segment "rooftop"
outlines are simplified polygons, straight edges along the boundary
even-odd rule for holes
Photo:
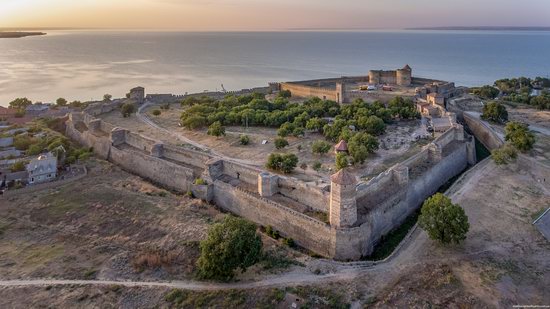
[[[343,168],[335,174],[331,176],[331,181],[334,183],[342,185],[352,185],[357,183],[357,181],[355,177],[352,173],[349,172],[347,168]]]

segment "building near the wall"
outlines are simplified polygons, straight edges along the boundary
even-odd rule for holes
[[[335,145],[335,153],[347,153],[348,151],[348,146],[345,140],[341,140],[338,144]]]
[[[28,173],[28,184],[34,184],[41,183],[51,181],[55,179],[57,175],[57,157],[50,152],[41,154],[38,158],[34,159],[27,165],[26,169]]]

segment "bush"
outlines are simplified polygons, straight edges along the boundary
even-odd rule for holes
[[[315,154],[324,154],[328,153],[332,145],[324,141],[314,141],[312,145],[312,152]]]
[[[507,124],[505,128],[505,140],[510,142],[515,148],[523,152],[525,152],[533,148],[535,141],[535,137],[533,133],[529,130],[527,125],[519,122],[514,121]]]
[[[280,154],[272,153],[268,158],[266,166],[267,168],[285,173],[291,173],[297,165],[298,161],[298,157],[293,154]]]
[[[241,135],[240,138],[240,144],[243,145],[248,145],[250,143],[250,139],[248,135]]]
[[[361,164],[365,161],[369,154],[374,153],[378,149],[379,145],[378,140],[373,136],[367,133],[360,132],[355,134],[350,140],[348,146],[349,152],[353,159],[353,164]]]
[[[58,98],[56,101],[56,105],[59,106],[63,106],[67,105],[67,100],[63,98]]]
[[[200,243],[201,254],[197,262],[199,277],[206,279],[230,280],[234,275],[235,270],[240,269],[243,271],[257,262],[261,256],[262,250],[262,245],[261,238],[257,234],[255,225],[241,218],[230,216],[226,216],[222,223],[217,223],[209,228],[207,238]]]
[[[498,102],[493,101],[488,103],[483,106],[483,112],[480,118],[498,123],[503,123],[507,121],[508,119],[508,113],[504,105],[503,105]]]
[[[344,153],[337,153],[336,156],[335,162],[336,170],[340,170],[346,167],[348,167],[349,163],[347,157],[348,156]]]
[[[277,137],[274,142],[276,149],[281,149],[289,145],[288,141],[285,139],[281,137]]]
[[[198,178],[194,180],[194,184],[197,185],[207,185],[207,183],[204,179],[200,178]]]
[[[283,240],[283,244],[284,244],[289,247],[292,248],[294,248],[296,245],[293,239],[291,238],[284,238]]]
[[[121,106],[121,112],[124,118],[125,117],[129,117],[131,114],[136,112],[136,109],[134,104],[129,102],[125,103]]]
[[[187,128],[191,130],[194,130],[205,126],[207,122],[207,118],[200,116],[190,116],[190,117],[183,119],[182,117],[182,125]]]
[[[494,161],[497,165],[502,165],[507,164],[511,162],[517,158],[517,152],[515,148],[511,145],[507,144],[502,147],[503,148],[496,149],[491,152],[491,155]]]
[[[291,96],[291,91],[289,90],[281,90],[280,92],[279,90],[278,97],[285,98],[290,98]]]
[[[453,204],[449,198],[440,193],[437,193],[426,200],[421,209],[421,213],[418,220],[419,226],[423,228],[428,234],[430,238],[438,241],[443,244],[458,243],[464,240],[469,229],[468,217],[466,215],[464,211],[459,205]]]
[[[154,116],[158,116],[161,115],[161,110],[157,109],[156,109],[152,111],[152,113]]]
[[[307,168],[309,166],[305,163],[301,163],[300,166],[300,168],[304,170],[304,172]]]
[[[26,167],[27,162],[21,161],[19,161],[15,163],[10,167],[11,172],[16,172],[23,171],[27,168]]]
[[[224,135],[225,135],[225,127],[223,127],[220,121],[217,121],[215,122],[209,126],[207,133],[209,135],[218,137]]]
[[[272,226],[268,225],[265,230],[266,234],[272,238],[277,239],[281,238],[279,232],[273,229]]]
[[[322,167],[322,166],[321,162],[317,161],[313,163],[312,168],[316,171],[320,171]]]
[[[278,136],[282,137],[286,137],[293,133],[293,132],[296,128],[293,124],[289,122],[284,122],[277,131]]]

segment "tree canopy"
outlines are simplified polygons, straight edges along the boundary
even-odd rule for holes
[[[483,112],[481,116],[481,118],[487,120],[499,123],[503,123],[507,121],[508,119],[508,113],[504,105],[500,103],[495,101],[491,101],[483,106]]]
[[[223,222],[214,224],[209,228],[207,238],[200,243],[200,248],[201,254],[197,262],[199,276],[205,279],[230,280],[234,275],[237,269],[244,271],[258,261],[261,256],[262,250],[262,242],[260,237],[256,232],[256,226],[246,220],[229,215],[224,218]]]
[[[56,105],[59,106],[63,106],[67,105],[67,100],[63,98],[58,98],[56,101]]]
[[[348,144],[348,149],[350,154],[353,159],[353,164],[361,164],[365,161],[369,154],[374,153],[379,147],[379,143],[377,139],[373,136],[367,133],[359,132],[352,136]]]
[[[497,88],[487,85],[484,86],[471,88],[471,92],[476,95],[482,98],[487,99],[493,99],[497,97],[499,93],[499,91]]]
[[[133,103],[127,102],[128,103],[124,103],[121,107],[121,112],[124,118],[125,117],[129,117],[131,114],[136,112],[136,109]]]
[[[421,209],[421,213],[418,220],[419,226],[425,230],[431,239],[436,240],[443,244],[458,243],[464,240],[469,229],[469,225],[468,218],[462,208],[458,204],[453,204],[449,198],[440,193],[437,193],[426,200]]]
[[[535,142],[535,137],[533,133],[528,129],[528,125],[526,124],[515,121],[512,121],[507,124],[505,128],[505,140],[510,142],[515,148],[523,152],[530,150],[533,146]]]
[[[215,122],[209,126],[207,133],[209,135],[218,137],[224,135],[225,135],[225,127],[223,127],[220,121],[217,121]]]
[[[297,156],[293,154],[283,154],[271,153],[266,164],[267,168],[285,173],[291,173],[297,165],[298,161],[299,161]]]
[[[281,149],[289,145],[288,141],[285,139],[281,137],[277,137],[274,142],[276,149]]]
[[[314,141],[312,145],[312,153],[317,154],[324,154],[326,153],[330,150],[331,146],[332,145],[324,141]]]
[[[337,153],[336,155],[335,162],[335,166],[337,171],[338,171],[346,167],[348,167],[349,163],[347,157],[348,156],[344,153]]]
[[[32,101],[26,98],[16,98],[16,99],[10,102],[9,105],[12,108],[20,110],[24,110],[27,106],[32,105]]]

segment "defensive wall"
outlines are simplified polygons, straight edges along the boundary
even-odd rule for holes
[[[356,184],[355,175],[351,183],[343,185],[333,179],[330,186],[312,182],[306,183],[292,177],[280,175],[234,161],[218,158],[208,153],[159,142],[122,128],[118,128],[95,117],[99,111],[111,111],[114,106],[94,107],[92,115],[85,112],[70,114],[66,124],[66,134],[83,145],[93,148],[97,155],[153,182],[179,192],[192,192],[197,197],[214,203],[220,207],[264,226],[270,225],[284,236],[294,239],[297,244],[321,255],[341,260],[354,260],[370,254],[381,237],[400,225],[421,203],[442,185],[465,169],[467,165],[475,163],[475,152],[473,139],[465,135],[462,126],[455,123],[449,130],[424,148],[421,152],[407,160],[396,165],[367,182]],[[304,209],[326,213],[332,223],[326,223],[308,215]],[[194,180],[200,177],[206,180],[207,185],[195,185]]]
[[[235,91],[214,91],[198,93],[186,94],[181,95],[169,94],[149,94],[145,97],[146,101],[158,104],[165,103],[174,103],[179,102],[187,98],[192,97],[199,98],[205,96],[210,97],[216,99],[221,99],[228,95],[236,95],[236,96],[249,94],[256,93],[261,93],[266,94],[270,92],[271,88],[269,87],[256,87],[254,88],[237,90]]]
[[[463,114],[464,122],[480,142],[489,150],[493,150],[499,148],[504,145],[504,140],[490,127],[491,126],[480,118],[480,113],[476,112],[468,112],[464,111]]]

